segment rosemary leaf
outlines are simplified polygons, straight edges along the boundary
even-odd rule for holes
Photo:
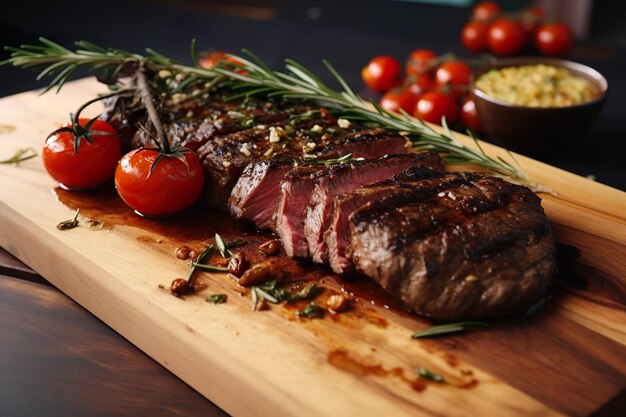
[[[205,298],[205,301],[209,303],[215,304],[219,304],[226,303],[227,299],[228,298],[226,294],[213,294]]]
[[[231,252],[227,248],[225,243],[221,236],[217,233],[215,233],[215,242],[218,249],[223,258],[229,258],[232,256]]]
[[[7,159],[3,160],[0,160],[0,164],[14,164],[19,165],[19,163],[33,158],[38,155],[35,149],[31,147],[28,148],[18,149],[16,153]]]
[[[411,337],[416,339],[421,338],[426,338],[435,336],[439,336],[457,333],[465,331],[469,328],[476,327],[481,327],[483,328],[491,326],[489,323],[477,321],[467,321],[465,322],[459,322],[433,326],[423,330],[414,333]]]
[[[436,382],[440,383],[444,383],[445,379],[439,374],[430,371],[426,368],[422,367],[417,371],[418,376],[425,379]]]
[[[297,316],[299,317],[308,318],[322,318],[324,315],[324,309],[323,309],[315,304],[314,302],[310,302],[303,310],[297,312]]]
[[[229,269],[226,267],[210,265],[202,264],[193,261],[192,265],[193,267],[211,271],[225,272]]]

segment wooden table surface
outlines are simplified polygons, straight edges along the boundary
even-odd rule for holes
[[[224,412],[158,364],[98,319],[48,283],[28,267],[0,248],[0,416],[165,416],[227,416]]]

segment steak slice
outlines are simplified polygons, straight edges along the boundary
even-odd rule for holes
[[[289,171],[284,177],[280,183],[277,201],[272,223],[272,230],[278,235],[282,242],[283,247],[287,255],[291,257],[303,258],[308,256],[308,246],[303,228],[304,216],[314,185],[314,174],[319,171],[323,167],[315,166],[299,166]]]
[[[253,222],[258,228],[263,229],[269,228],[276,209],[277,200],[281,181],[286,174],[294,168],[294,161],[289,159],[274,159],[249,164],[244,170],[232,191],[228,201],[228,209],[235,218],[245,218]]]
[[[443,161],[438,154],[430,152],[416,154],[402,154],[386,156],[375,159],[356,161],[327,168],[314,175],[315,184],[304,219],[304,234],[307,240],[310,255],[314,262],[321,263],[328,261],[328,251],[323,235],[330,223],[334,201],[337,196],[353,191],[361,186],[381,181],[414,167],[426,167],[438,172],[443,172]]]
[[[346,254],[346,250],[351,240],[349,221],[349,216],[367,203],[385,199],[407,190],[411,190],[416,181],[437,177],[441,177],[441,168],[436,172],[424,167],[410,169],[387,180],[361,187],[351,192],[338,196],[333,204],[332,215],[329,225],[323,235],[325,243],[328,249],[328,262],[335,273],[342,274],[354,272],[353,264]]]
[[[441,320],[470,319],[505,315],[525,309],[539,302],[544,295],[555,267],[555,248],[552,234],[538,197],[526,187],[518,186],[484,174],[470,173],[457,173],[438,178],[419,181],[411,188],[383,201],[369,202],[350,217],[351,241],[348,253],[358,271],[372,278],[390,293],[400,298],[410,310]]]

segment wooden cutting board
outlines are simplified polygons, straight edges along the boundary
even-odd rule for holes
[[[217,214],[195,223],[178,217],[161,220],[138,219],[118,201],[103,227],[87,227],[88,219],[81,216],[81,227],[67,231],[56,230],[56,224],[71,217],[75,205],[97,221],[101,200],[92,193],[63,193],[43,170],[39,157],[16,166],[0,165],[0,245],[48,279],[52,283],[212,401],[235,416],[358,416],[575,415],[626,415],[626,395],[626,193],[608,187],[518,155],[519,163],[532,178],[554,190],[559,196],[542,195],[545,208],[559,242],[577,247],[581,256],[563,266],[552,296],[539,311],[529,316],[496,321],[488,330],[436,339],[414,340],[410,335],[430,325],[426,320],[387,308],[379,299],[368,299],[367,291],[354,295],[352,311],[315,320],[297,318],[293,308],[280,305],[265,311],[253,312],[248,293],[223,274],[202,274],[208,287],[201,295],[178,299],[157,287],[187,274],[188,264],[172,254],[184,235],[192,248],[212,240],[211,230],[219,231],[224,217]],[[0,99],[0,160],[12,155],[17,148],[31,146],[39,150],[47,134],[68,118],[68,113],[103,89],[92,79],[69,83],[59,95],[30,92]],[[421,367],[444,376],[446,383],[430,382],[416,375]],[[227,304],[215,305],[205,302],[203,294],[224,293],[229,296]],[[502,149],[484,144],[489,153],[506,156]],[[337,286],[336,278],[329,274],[321,280]],[[251,241],[261,238],[242,229]]]

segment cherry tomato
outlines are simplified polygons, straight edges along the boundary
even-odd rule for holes
[[[521,51],[526,41],[526,35],[520,23],[506,18],[501,18],[493,22],[489,27],[487,43],[492,52],[502,55],[513,55]]]
[[[445,115],[447,123],[452,123],[456,118],[458,112],[456,104],[449,96],[437,91],[431,91],[423,94],[419,99],[416,105],[414,115],[425,121],[437,124],[441,124],[441,120]]]
[[[428,63],[433,60],[437,58],[436,54],[430,50],[426,49],[418,49],[411,52],[407,61],[405,69],[407,76],[411,76],[418,77],[424,74],[428,67]]]
[[[475,132],[482,132],[482,126],[477,112],[475,103],[472,98],[467,98],[463,103],[461,107],[461,111],[460,115],[461,121],[466,128],[470,129]]]
[[[202,56],[198,59],[198,63],[200,67],[207,68],[211,68],[215,66],[219,63],[223,61],[229,62],[236,65],[241,65],[241,62],[235,59],[230,57],[226,57],[227,53],[223,51],[216,50],[208,54],[209,55]]]
[[[487,21],[497,16],[501,13],[501,8],[496,2],[490,1],[483,1],[478,3],[477,3],[473,9],[471,19],[479,21]]]
[[[204,182],[204,174],[202,166],[193,152],[181,152],[179,156],[187,161],[187,166],[177,157],[172,155],[163,157],[150,171],[160,154],[159,150],[138,148],[128,153],[120,160],[115,173],[115,186],[119,195],[126,204],[137,212],[143,215],[157,216],[173,214],[190,206],[197,200],[201,193]]]
[[[531,36],[535,31],[546,19],[547,15],[544,9],[539,6],[532,6],[522,10],[520,17],[521,25],[527,36]]]
[[[51,136],[46,140],[42,154],[44,166],[50,176],[60,183],[64,188],[73,188],[77,189],[90,188],[100,185],[113,176],[117,163],[121,156],[121,145],[115,129],[108,123],[98,119],[91,125],[89,130],[93,132],[106,132],[112,135],[88,134],[89,140],[83,137],[78,141],[78,151],[74,147],[75,134],[68,131],[62,131]],[[91,120],[86,118],[80,118],[78,123],[82,128]],[[72,123],[66,123],[61,128],[70,128]]]
[[[395,59],[388,56],[377,56],[370,61],[362,70],[361,74],[364,81],[368,87],[377,92],[385,92],[401,84],[401,64]]]
[[[381,107],[387,110],[400,113],[400,109],[402,109],[411,115],[415,107],[418,97],[412,92],[411,87],[406,88],[398,88],[390,90],[381,97],[380,103]]]
[[[552,23],[550,24],[545,24],[540,26],[535,33],[535,45],[541,54],[555,56],[563,55],[569,51],[573,43],[573,35],[569,26],[564,23]]]
[[[468,65],[461,61],[449,61],[440,65],[435,72],[435,78],[437,85],[441,86],[449,84],[455,86],[468,84],[471,76],[471,70]]]
[[[463,28],[461,34],[461,39],[462,43],[466,49],[472,52],[477,53],[485,51],[487,47],[487,41],[488,25],[483,21],[473,21],[466,24]]]

